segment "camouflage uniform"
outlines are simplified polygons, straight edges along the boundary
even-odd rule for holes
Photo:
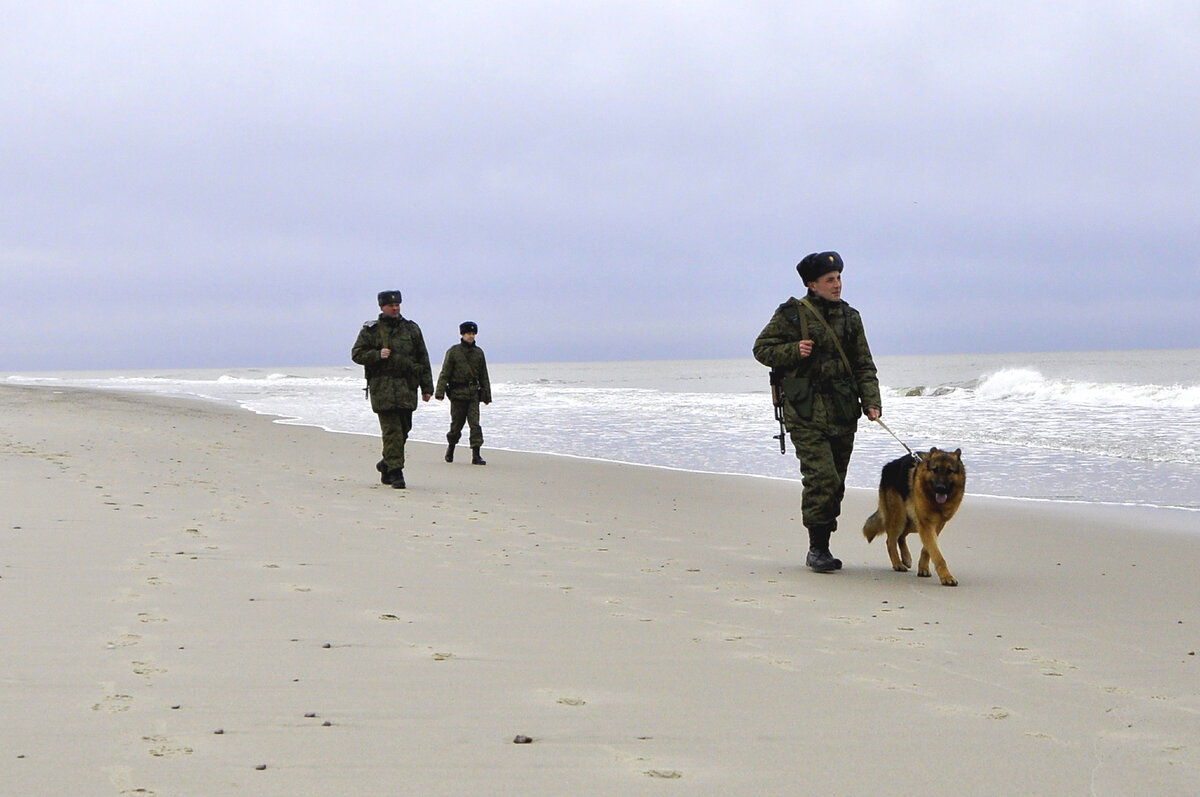
[[[465,340],[447,350],[437,383],[435,397],[440,400],[448,396],[451,403],[451,426],[446,438],[452,447],[460,440],[464,423],[468,423],[470,428],[469,443],[474,450],[480,448],[484,441],[479,416],[480,403],[488,404],[492,401],[490,384],[484,351],[478,346]]]
[[[882,407],[876,371],[860,314],[844,301],[829,302],[809,292],[806,300],[819,311],[837,335],[854,371],[850,374],[825,325],[794,296],[780,306],[754,342],[753,351],[756,360],[792,380],[788,386],[795,388],[784,408],[784,420],[800,463],[803,477],[802,520],[807,529],[828,533],[836,529],[845,487],[845,480],[859,417],[864,407]],[[812,355],[801,358],[797,344],[803,337],[800,318],[804,319],[808,338],[814,341]],[[803,394],[807,378],[808,395]]]
[[[412,414],[418,405],[418,388],[422,394],[433,394],[433,382],[428,353],[420,328],[416,323],[403,317],[393,318],[381,313],[377,319],[364,324],[352,349],[352,361],[366,367],[368,390],[372,408],[379,418],[383,447],[383,462],[387,473],[402,470],[405,463],[404,446],[412,426]],[[385,359],[379,355],[382,348],[391,349],[390,356]]]

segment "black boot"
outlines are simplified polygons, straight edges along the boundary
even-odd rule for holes
[[[455,443],[449,444],[445,454],[444,460],[448,463],[452,463],[454,458]]]
[[[810,547],[806,559],[806,565],[816,572],[832,572],[842,568],[841,560],[833,557],[829,549],[829,542],[830,536],[834,529],[830,526],[824,526],[809,529]]]
[[[406,484],[404,478],[402,469],[393,469],[389,474],[391,487],[395,489],[406,489]]]
[[[381,459],[376,466],[377,471],[379,471],[382,484],[386,485],[391,484],[391,473],[387,467],[385,460]]]
[[[487,465],[486,461],[481,458],[479,445],[472,448],[472,465]]]

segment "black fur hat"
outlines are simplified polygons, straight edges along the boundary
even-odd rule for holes
[[[478,333],[478,327],[476,323],[472,321],[466,321],[461,323],[459,328],[461,336],[468,333]]]
[[[843,260],[837,252],[828,251],[819,253],[812,253],[804,257],[796,267],[799,275],[805,285],[832,271],[842,272],[844,267]]]
[[[381,291],[378,295],[378,303],[380,307],[391,304],[400,304],[402,300],[400,290]]]

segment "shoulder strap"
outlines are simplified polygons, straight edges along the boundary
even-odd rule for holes
[[[853,376],[854,370],[839,340],[837,335],[824,317],[808,301],[806,297],[799,300],[807,309],[811,311],[830,334],[841,357],[847,368],[848,373]]]
[[[782,303],[779,309],[792,324],[800,328],[801,334],[801,339],[809,339],[807,323],[802,314],[789,302]]]

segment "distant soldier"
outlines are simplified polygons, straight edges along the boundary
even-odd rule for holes
[[[843,260],[835,251],[807,255],[796,267],[809,292],[802,301],[792,297],[778,308],[753,345],[755,360],[776,370],[785,397],[784,420],[802,470],[802,520],[809,533],[810,547],[805,564],[819,573],[840,569],[843,563],[831,555],[829,548],[830,535],[836,530],[858,418],[864,413],[872,421],[881,417],[881,400],[876,371],[859,312],[841,300]]]
[[[472,451],[472,464],[487,465],[479,453],[484,441],[480,420],[480,403],[491,404],[491,390],[484,351],[475,344],[479,326],[473,321],[467,321],[460,324],[461,342],[447,350],[437,383],[435,397],[440,401],[448,395],[450,399],[451,423],[447,436],[448,446],[445,456],[445,462],[453,462],[455,448],[460,439],[464,423],[469,423],[470,430],[469,441]]]
[[[433,392],[432,373],[427,349],[419,325],[401,316],[401,293],[397,290],[378,293],[380,313],[377,319],[364,323],[352,350],[352,360],[365,368],[372,410],[377,414],[381,428],[383,457],[376,466],[381,475],[381,481],[397,489],[404,489],[405,444],[412,427],[412,413],[418,407],[417,392],[419,388],[422,400],[429,402]]]

